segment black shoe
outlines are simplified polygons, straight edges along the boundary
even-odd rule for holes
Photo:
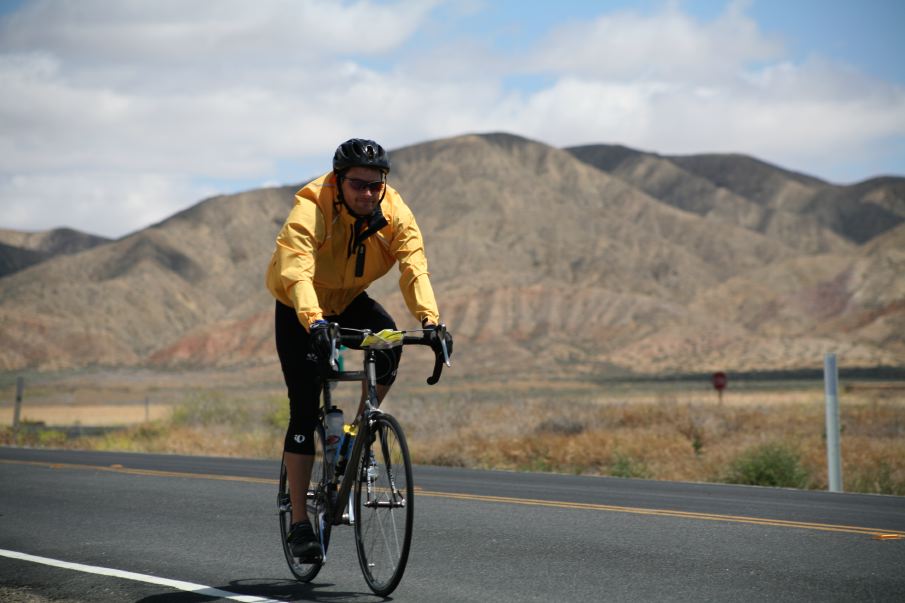
[[[322,560],[322,551],[320,543],[317,538],[309,521],[303,521],[292,524],[287,540],[293,556],[298,557],[301,562],[306,563],[312,563]]]

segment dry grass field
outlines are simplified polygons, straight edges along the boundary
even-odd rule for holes
[[[827,487],[823,389],[820,381],[735,382],[720,402],[707,382],[597,383],[577,381],[464,384],[451,379],[431,389],[418,381],[401,381],[385,405],[404,425],[415,461],[422,464],[619,476],[668,480],[733,482],[823,489]],[[22,417],[29,422],[16,435],[10,430],[15,383],[0,382],[0,443],[43,446],[271,458],[279,458],[287,414],[285,395],[281,383],[232,373],[188,375],[131,373],[73,376],[40,382],[27,389]],[[846,490],[905,495],[905,383],[843,382],[840,394],[844,485]],[[341,384],[335,399],[349,414],[358,400],[354,384]],[[74,424],[107,427],[103,434],[77,437],[63,428]]]
[[[826,489],[825,408],[821,382],[791,384],[761,383],[726,393],[722,404],[706,386],[684,383],[643,384],[603,387],[591,392],[563,387],[564,397],[550,395],[490,400],[451,396],[441,404],[400,404],[394,411],[408,428],[413,454],[422,463],[460,466],[608,475],[690,481],[723,481]],[[844,480],[848,491],[905,494],[905,387],[901,384],[861,384],[851,384],[840,394]]]

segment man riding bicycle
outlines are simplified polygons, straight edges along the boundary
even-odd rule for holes
[[[305,498],[314,459],[313,434],[317,420],[322,375],[329,373],[330,349],[329,323],[335,322],[345,327],[377,331],[396,328],[394,320],[380,304],[368,296],[365,289],[398,262],[400,271],[399,286],[409,310],[428,330],[439,325],[439,312],[430,282],[421,234],[413,215],[399,193],[385,182],[391,166],[386,151],[373,140],[349,139],[335,150],[332,171],[313,181],[297,192],[294,205],[279,234],[266,276],[266,285],[275,298],[275,339],[290,402],[290,416],[283,452],[292,500],[292,525],[288,538],[293,555],[305,560],[320,554],[320,547],[306,512]],[[378,356],[378,401],[384,398],[395,379],[402,348],[398,346]],[[445,334],[448,353],[452,354],[452,337]]]

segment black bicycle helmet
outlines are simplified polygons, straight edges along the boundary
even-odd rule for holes
[[[378,169],[387,174],[390,170],[390,164],[388,154],[379,144],[372,140],[353,138],[341,144],[336,150],[333,161],[333,171],[339,174],[352,167],[370,167]]]

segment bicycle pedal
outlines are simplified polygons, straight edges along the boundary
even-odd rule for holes
[[[289,495],[281,495],[278,499],[278,513],[290,512],[292,507]]]

